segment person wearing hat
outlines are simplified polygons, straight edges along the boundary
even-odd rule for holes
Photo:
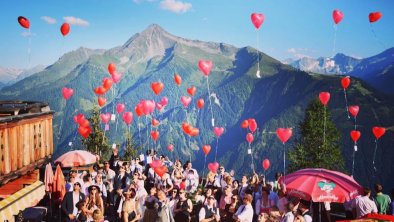
[[[73,221],[78,212],[78,210],[76,206],[77,203],[85,198],[84,194],[80,192],[81,186],[80,182],[75,182],[73,185],[73,191],[71,192],[67,192],[62,202],[61,207],[63,213],[65,217],[65,221]]]
[[[310,202],[305,200],[301,199],[299,204],[298,209],[300,212],[300,216],[301,214],[304,218],[305,222],[312,222],[312,218],[311,214],[309,210]]]
[[[220,218],[219,209],[214,206],[214,205],[216,201],[215,197],[212,195],[208,197],[208,201],[206,206],[205,204],[200,210],[198,215],[199,217],[199,222],[205,222],[216,221],[216,222],[220,221]]]
[[[88,187],[88,192],[89,192],[87,208],[90,215],[93,215],[93,211],[97,209],[100,209],[103,214],[104,212],[104,207],[103,200],[100,194],[100,190],[99,186],[96,185],[92,185]]]

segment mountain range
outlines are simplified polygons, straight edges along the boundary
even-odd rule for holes
[[[394,88],[390,86],[394,79],[394,48],[390,48],[379,54],[374,56],[362,59],[355,58],[339,53],[330,58],[326,57],[320,57],[316,59],[308,57],[304,57],[300,59],[295,60],[289,59],[282,62],[295,68],[304,71],[325,74],[340,74],[360,78],[378,90],[390,95],[394,95]]]
[[[43,70],[44,70],[45,66],[41,65],[38,65],[34,67],[29,69],[9,68],[0,67],[0,89],[5,86],[14,84],[14,83],[23,79],[31,75],[39,72]]]
[[[134,113],[134,120],[130,128],[135,143],[145,149],[156,147],[159,152],[184,161],[191,158],[198,169],[204,170],[204,155],[200,148],[203,144],[211,144],[213,150],[207,157],[207,162],[214,161],[217,146],[217,160],[228,169],[234,169],[240,174],[251,173],[250,165],[252,161],[245,138],[247,131],[239,126],[244,119],[255,118],[259,126],[252,144],[254,166],[262,173],[261,161],[266,158],[270,159],[271,167],[268,171],[268,176],[272,179],[275,172],[283,170],[283,146],[276,137],[275,130],[279,127],[293,127],[293,136],[285,146],[286,150],[290,150],[299,138],[299,123],[304,117],[304,111],[309,102],[317,98],[320,91],[330,91],[331,98],[328,108],[331,112],[333,120],[342,133],[342,150],[346,163],[347,170],[351,171],[353,144],[348,133],[353,129],[353,122],[347,117],[343,92],[340,82],[343,75],[323,75],[296,69],[250,47],[239,48],[223,43],[207,42],[186,39],[172,35],[158,25],[152,25],[143,31],[134,35],[123,45],[106,50],[96,50],[81,48],[66,54],[53,64],[41,71],[1,90],[0,99],[36,100],[48,102],[52,110],[56,111],[54,122],[55,158],[70,149],[69,142],[73,142],[73,148],[80,148],[81,144],[76,125],[73,121],[73,116],[80,112],[89,117],[93,106],[97,105],[97,97],[92,90],[99,85],[104,77],[109,77],[107,67],[110,62],[115,63],[118,72],[122,73],[122,79],[106,95],[107,103],[100,111],[114,113],[116,103],[125,103],[127,111],[133,111],[137,103],[142,99],[152,99],[158,102],[164,96],[168,97],[169,103],[165,109],[154,113],[153,117],[161,121],[159,126],[160,138],[157,143],[153,143],[148,134],[151,129],[150,119],[144,117],[138,118]],[[357,118],[358,127],[362,135],[359,141],[356,156],[355,178],[366,186],[378,181],[388,188],[394,186],[393,148],[394,104],[393,96],[373,86],[374,82],[368,82],[369,77],[360,75],[351,79],[351,85],[347,91],[349,104],[360,105],[360,112]],[[119,116],[116,121],[110,123],[110,130],[106,132],[112,143],[124,143],[124,134],[128,129]],[[377,173],[373,169],[371,156],[373,156],[374,140],[371,129],[375,124],[385,127],[389,130],[378,142],[376,161]],[[373,77],[381,67],[372,65],[374,60],[372,56],[369,60],[361,60],[352,70],[357,70],[365,64],[363,72]],[[187,96],[186,89],[195,85],[197,92],[188,108],[183,108],[179,100],[181,95]],[[200,136],[191,138],[185,136],[181,128],[182,122],[187,122],[200,129]],[[202,74],[197,65],[199,59],[212,60],[213,68],[208,79]],[[213,114],[215,126],[225,127],[225,133],[217,140],[212,131],[211,116]],[[150,88],[151,83],[159,81],[165,85],[160,95],[156,96]],[[63,86],[74,89],[74,94],[67,102],[62,98],[61,91]],[[205,99],[205,107],[199,111],[195,105],[198,98]],[[174,83],[173,76],[177,72],[182,78],[182,83],[179,87]],[[256,78],[258,57],[262,78]],[[165,149],[169,143],[174,144],[174,151],[170,152]],[[206,91],[208,83],[212,94]],[[209,105],[208,97],[212,102],[212,111]],[[385,66],[390,69],[392,62]]]

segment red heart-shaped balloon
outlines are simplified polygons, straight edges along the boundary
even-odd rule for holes
[[[185,96],[181,96],[181,102],[186,109],[190,103],[192,99],[191,97]]]
[[[199,129],[194,127],[192,127],[192,129],[189,135],[192,137],[198,136],[199,134]]]
[[[86,139],[89,135],[91,131],[91,127],[90,126],[86,127],[80,126],[79,128],[78,126],[78,131],[81,136]]]
[[[376,22],[377,21],[382,17],[382,13],[380,12],[371,12],[369,15],[369,22],[372,23]]]
[[[213,162],[215,163],[210,163],[208,164],[208,168],[211,172],[216,173],[219,167],[219,163],[217,162]]]
[[[63,87],[62,90],[62,94],[65,100],[67,100],[72,96],[74,91],[73,90],[73,89],[65,87]]]
[[[60,29],[62,35],[65,36],[69,33],[70,29],[70,25],[67,23],[63,23]]]
[[[251,144],[253,142],[254,138],[253,134],[252,133],[248,133],[246,136],[246,139],[249,144]]]
[[[154,172],[159,176],[161,177],[166,173],[168,172],[168,168],[165,166],[160,166],[155,168],[154,167]]]
[[[361,135],[360,131],[354,130],[353,129],[350,133],[350,135],[352,139],[355,143],[357,142]]]
[[[156,142],[159,137],[160,133],[157,131],[152,131],[150,134],[153,140]]]
[[[268,159],[264,159],[262,163],[264,170],[267,170],[268,169],[270,165],[270,161]]]
[[[194,96],[196,92],[196,88],[197,87],[193,86],[189,88],[187,88],[187,92],[190,96]]]
[[[150,163],[150,165],[152,168],[156,168],[162,166],[163,164],[161,160],[158,160],[156,159],[151,162],[153,163]]]
[[[113,80],[110,78],[107,77],[103,79],[102,84],[103,82],[103,86],[107,91],[112,87],[113,83]]]
[[[198,65],[199,68],[205,76],[209,76],[211,70],[213,66],[213,65],[212,61],[208,60],[204,61],[205,60],[199,60]]]
[[[130,125],[133,119],[133,115],[132,112],[124,112],[122,116],[123,121],[128,125]]]
[[[372,128],[372,131],[376,139],[378,139],[385,134],[386,129],[382,127],[380,127],[376,126]]]
[[[155,126],[159,125],[160,122],[157,120],[153,118],[151,122],[153,126]]]
[[[224,128],[222,127],[214,127],[213,131],[217,138],[218,137],[219,138],[223,133],[224,132]]]
[[[90,124],[89,120],[85,119],[80,119],[79,121],[79,125],[83,127],[89,127],[90,125]]]
[[[205,103],[204,104],[204,99],[200,98],[201,99],[198,99],[197,103],[197,107],[198,109],[202,109],[203,108]]]
[[[255,119],[248,119],[248,123],[249,129],[253,134],[257,129],[257,123]]]
[[[106,124],[110,121],[111,115],[110,113],[103,113],[100,115],[101,121],[105,124]]]
[[[107,89],[101,86],[97,87],[94,89],[94,92],[98,95],[102,95],[106,93],[107,91]]]
[[[99,96],[98,99],[98,103],[100,107],[103,107],[106,103],[106,98]]]
[[[151,85],[151,87],[153,91],[156,95],[159,95],[163,89],[164,88],[164,84],[160,82],[153,82]]]
[[[283,142],[281,143],[286,143],[288,140],[292,135],[292,129],[290,128],[278,128],[276,131],[278,138]]]
[[[19,16],[18,19],[19,24],[24,28],[28,29],[30,27],[30,23],[28,19],[22,16]]]
[[[108,67],[108,71],[110,74],[111,75],[115,74],[116,69],[116,65],[113,63],[109,63]]]
[[[208,155],[211,150],[211,146],[209,145],[204,145],[203,144],[202,149],[205,155]]]
[[[123,112],[125,108],[125,105],[122,103],[118,103],[116,106],[116,110],[118,114],[119,114]]]
[[[356,117],[358,114],[359,110],[359,106],[355,105],[356,106],[349,106],[348,111],[349,109],[349,112],[353,115],[351,116]]]
[[[182,82],[182,78],[177,74],[174,74],[174,79],[175,83],[179,86]]]
[[[245,129],[246,128],[248,128],[249,124],[248,120],[244,120],[241,124],[241,127]]]
[[[325,106],[327,105],[330,99],[330,93],[328,92],[322,92],[319,94],[319,98],[322,104]]]
[[[251,20],[256,29],[260,29],[258,28],[263,24],[264,20],[264,15],[260,13],[252,13],[251,16]]]
[[[344,15],[344,13],[339,10],[334,10],[333,13],[332,17],[333,16],[334,23],[337,24],[343,19]]]
[[[173,151],[173,146],[174,145],[170,144],[167,146],[167,150],[171,152]]]
[[[347,89],[349,86],[351,81],[349,76],[345,76],[347,77],[343,77],[341,80],[341,84],[344,89]]]

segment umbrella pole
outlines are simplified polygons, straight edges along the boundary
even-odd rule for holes
[[[319,202],[319,222],[321,222],[321,202]]]

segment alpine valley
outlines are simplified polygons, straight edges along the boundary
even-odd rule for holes
[[[64,55],[56,62],[43,70],[0,90],[0,100],[27,100],[48,102],[52,110],[56,111],[54,121],[55,158],[70,149],[69,142],[74,142],[74,147],[81,148],[81,137],[76,133],[77,127],[73,120],[73,116],[80,112],[89,117],[93,106],[97,106],[97,97],[93,91],[95,87],[100,86],[103,78],[108,77],[107,68],[109,63],[114,62],[123,79],[106,95],[107,103],[100,111],[113,113],[117,103],[124,103],[127,111],[133,111],[137,103],[142,99],[152,99],[158,102],[164,96],[168,96],[169,104],[160,112],[156,111],[153,116],[161,122],[158,129],[160,137],[156,145],[161,153],[186,160],[191,156],[195,167],[202,173],[204,160],[204,155],[200,148],[205,144],[211,144],[212,150],[207,158],[207,162],[213,162],[216,145],[218,144],[218,162],[225,165],[227,169],[234,169],[239,174],[250,173],[251,156],[247,153],[248,145],[245,138],[247,132],[239,126],[244,119],[255,118],[259,128],[252,144],[254,162],[258,172],[263,172],[261,161],[266,158],[270,159],[271,167],[268,171],[268,178],[273,179],[274,172],[283,171],[283,148],[274,131],[279,127],[293,127],[293,136],[286,144],[286,149],[290,150],[299,137],[299,123],[304,117],[304,111],[309,102],[317,97],[321,91],[331,92],[331,99],[328,106],[334,121],[342,133],[342,150],[346,163],[347,171],[351,172],[353,144],[349,134],[353,127],[353,121],[347,117],[343,90],[340,83],[343,75],[351,75],[351,84],[347,91],[349,105],[360,105],[360,112],[357,118],[358,128],[361,132],[355,164],[355,179],[365,185],[380,181],[386,188],[394,187],[394,145],[393,127],[394,123],[394,96],[392,84],[394,78],[393,65],[393,48],[371,58],[361,59],[339,58],[348,64],[339,67],[330,75],[312,73],[315,69],[304,71],[285,64],[251,47],[238,48],[227,44],[184,39],[170,34],[157,25],[151,25],[146,30],[131,37],[125,44],[108,50],[80,48]],[[135,114],[131,126],[134,142],[145,150],[153,145],[147,138],[150,127],[150,119],[138,118]],[[118,122],[110,122],[110,129],[107,133],[111,143],[124,143],[124,137],[127,127],[118,115]],[[388,131],[378,142],[376,161],[377,172],[373,170],[372,159],[375,146],[375,140],[371,129],[374,125],[385,127]],[[199,70],[197,64],[199,59],[212,60],[214,65],[208,79],[212,95],[208,95],[206,78]],[[192,86],[197,88],[196,94],[188,108],[184,109],[180,102],[180,95],[187,95],[186,89]],[[183,132],[181,126],[183,122],[188,122],[200,129],[200,135],[189,139]],[[212,130],[208,96],[211,100],[215,125],[226,129],[217,142]],[[161,81],[165,86],[159,97],[150,90],[151,82]],[[74,94],[67,102],[62,97],[61,91],[62,87],[74,88]],[[174,73],[179,74],[184,82],[178,87],[173,80]],[[205,107],[199,111],[196,107],[197,98],[204,98]],[[260,58],[261,79],[256,77],[257,62]],[[174,151],[170,153],[166,148],[169,143],[174,144]]]

